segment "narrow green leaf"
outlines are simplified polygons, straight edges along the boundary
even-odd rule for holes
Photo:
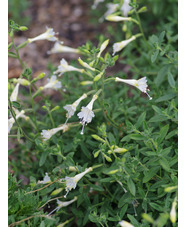
[[[169,129],[169,125],[168,124],[166,125],[162,128],[161,129],[159,135],[157,139],[157,143],[160,144],[164,139],[167,134]]]
[[[172,74],[170,73],[172,72],[168,72],[168,81],[171,87],[174,88],[175,88],[175,81]]]
[[[39,166],[41,166],[45,163],[48,153],[47,152],[43,152],[40,159],[39,164]]]
[[[165,95],[161,97],[154,101],[156,102],[156,103],[164,101],[167,101],[172,99],[178,94],[174,93],[170,93],[170,94]]]
[[[12,106],[16,108],[16,109],[20,109],[21,107],[20,103],[16,101],[13,101],[12,104]]]
[[[164,168],[162,169],[164,169],[169,172],[170,170],[170,166],[168,161],[166,160],[168,159],[162,158],[159,160],[160,165]]]
[[[8,52],[8,56],[13,58],[17,58],[17,55],[16,54],[12,52]]]
[[[139,226],[139,222],[135,219],[133,215],[127,214],[127,216],[131,222],[134,226]]]
[[[159,167],[154,167],[152,168],[147,172],[143,175],[145,175],[143,179],[143,183],[146,183],[152,179],[156,174],[159,170]]]
[[[131,194],[135,196],[136,192],[136,188],[134,183],[132,179],[130,177],[127,182],[127,187],[128,185],[129,190],[131,193]]]
[[[156,60],[159,53],[159,50],[156,50],[152,53],[151,58],[152,63],[154,63]]]
[[[139,117],[137,123],[136,124],[136,128],[139,128],[145,119],[146,117],[146,112],[143,112]]]
[[[147,138],[143,136],[144,135],[136,134],[130,134],[129,137],[130,138],[134,140],[144,140]]]
[[[161,84],[164,80],[165,79],[168,72],[168,70],[169,66],[165,65],[167,66],[163,66],[158,73],[156,79],[155,78],[155,83],[157,87],[161,85]]]

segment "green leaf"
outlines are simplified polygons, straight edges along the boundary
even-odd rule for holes
[[[143,175],[145,175],[143,179],[143,183],[146,183],[152,179],[156,174],[159,170],[159,167],[154,167],[152,168],[147,172]]]
[[[146,117],[146,112],[143,112],[139,117],[137,122],[135,126],[137,127],[135,128],[139,128],[145,119]]]
[[[161,212],[163,211],[163,210],[162,206],[159,205],[155,203],[151,202],[152,203],[149,203],[151,207]]]
[[[159,38],[159,42],[163,42],[164,41],[165,31],[162,31],[160,34]]]
[[[172,74],[170,73],[172,72],[168,72],[168,81],[171,87],[174,88],[175,88],[175,81]]]
[[[170,166],[168,161],[166,160],[168,159],[162,158],[159,160],[160,165],[164,168],[162,169],[164,169],[169,172],[170,170]]]
[[[48,153],[47,152],[43,152],[40,159],[39,164],[39,166],[41,166],[45,163]]]
[[[135,219],[133,215],[127,214],[127,216],[133,225],[138,226],[139,226],[139,222]]]
[[[136,192],[136,188],[134,183],[130,177],[127,182],[127,187],[128,185],[129,190],[131,193],[131,194],[135,196]]]
[[[12,103],[13,107],[17,108],[15,109],[20,109],[21,107],[20,103],[16,101],[13,101]]]
[[[17,55],[16,54],[12,52],[8,52],[8,56],[13,58],[17,58]]]
[[[129,137],[130,139],[137,140],[144,140],[147,138],[143,136],[144,135],[136,134],[130,134]]]
[[[156,50],[152,53],[151,58],[152,63],[154,63],[156,60],[159,53],[159,50]]]
[[[152,107],[154,110],[156,112],[160,114],[162,114],[162,111],[159,107],[152,105]]]
[[[162,67],[158,73],[156,78],[155,81],[156,86],[159,87],[166,77],[166,74],[167,76],[169,66],[166,65]]]
[[[156,102],[156,103],[164,101],[167,101],[174,98],[174,97],[178,95],[175,93],[170,93],[161,97],[154,101]]]
[[[168,119],[166,116],[155,115],[155,116],[150,119],[149,122],[160,122],[164,121]]]
[[[157,143],[160,144],[164,139],[167,134],[169,129],[169,125],[168,124],[166,125],[162,128],[161,129],[159,135],[157,139]]]

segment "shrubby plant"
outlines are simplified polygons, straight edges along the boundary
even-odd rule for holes
[[[9,136],[12,142],[16,143],[16,148],[9,150],[11,174],[9,174],[9,226],[145,226],[177,226],[177,110],[177,35],[175,14],[160,14],[162,18],[167,17],[168,21],[163,21],[161,26],[157,25],[155,33],[151,27],[151,19],[144,21],[140,19],[142,13],[152,16],[152,20],[157,17],[155,13],[151,15],[148,11],[151,6],[154,11],[154,2],[149,1],[147,6],[135,1],[116,1],[112,2],[104,1],[95,1],[92,6],[92,10],[102,7],[109,10],[102,14],[96,9],[98,23],[105,23],[108,29],[109,38],[104,34],[100,35],[97,47],[88,41],[82,46],[76,49],[65,45],[51,28],[47,27],[46,31],[36,37],[29,37],[27,41],[16,46],[14,42],[14,34],[18,31],[24,32],[28,28],[18,25],[13,20],[9,20],[9,34],[11,41],[8,46],[9,50],[9,57],[16,58],[23,69],[19,79],[9,79]],[[44,72],[33,78],[32,71],[20,56],[19,50],[32,42],[49,42],[54,42],[54,47],[46,53],[50,54],[60,54],[62,58],[58,65],[53,66],[49,75]],[[64,53],[73,52],[77,54],[77,60],[68,62],[62,57]],[[29,179],[29,184],[23,185],[19,179],[21,172]],[[54,89],[60,101],[57,101],[46,92],[50,89]],[[118,64],[129,66],[129,72],[124,72],[118,68]],[[43,85],[38,87],[37,81],[42,81]],[[42,97],[41,101],[36,100],[38,96]],[[177,1],[172,4],[177,8]],[[143,23],[147,25],[144,32]],[[117,26],[110,26],[111,22]],[[24,99],[19,95],[24,94]],[[114,74],[112,68],[116,70]]]

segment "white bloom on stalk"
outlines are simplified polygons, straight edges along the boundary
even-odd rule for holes
[[[17,101],[18,91],[19,93],[19,88],[20,84],[18,83],[17,83],[10,97],[10,101],[13,102],[13,101]]]
[[[104,0],[94,0],[94,4],[92,5],[92,9],[96,9],[99,3],[104,2]]]
[[[85,124],[87,124],[91,122],[93,117],[95,116],[93,111],[92,110],[94,101],[99,97],[96,95],[95,94],[89,104],[85,107],[82,107],[81,109],[81,113],[80,111],[77,115],[80,119],[81,120],[80,123],[81,123],[83,127],[82,126],[81,134],[83,134]]]
[[[16,115],[16,119],[21,118],[25,118],[23,119],[27,120],[29,119],[30,118],[24,115],[25,111],[23,110],[19,112],[18,110],[14,108],[14,111]],[[8,132],[9,134],[12,127],[15,122],[15,120],[12,116],[8,121]]]
[[[66,175],[65,179],[66,183],[66,188],[65,188],[67,192],[65,196],[63,197],[67,198],[66,197],[70,190],[71,191],[73,189],[75,189],[79,180],[86,174],[92,171],[93,170],[92,167],[90,167],[83,172],[74,176],[75,177],[67,177]]]
[[[114,42],[113,49],[113,54],[111,55],[115,55],[115,53],[120,51],[127,45],[131,42],[137,38],[134,36],[133,35],[130,39],[115,43]]]
[[[67,115],[66,113],[67,120],[73,116],[75,112],[77,107],[81,101],[87,97],[86,93],[85,95],[84,93],[80,98],[73,103],[74,104],[64,106],[64,109],[67,110]]]
[[[109,21],[115,22],[126,21],[131,21],[132,18],[130,17],[124,17],[113,15],[108,15],[108,17],[107,15],[105,19]]]
[[[122,227],[135,227],[133,225],[126,221],[123,220],[119,222],[119,225]]]
[[[133,8],[129,5],[130,1],[131,0],[124,0],[124,2],[121,8],[121,10],[124,16],[127,17],[128,16],[128,12]]]
[[[172,207],[170,213],[170,219],[172,223],[175,223],[176,221],[176,208],[177,202],[176,204],[176,199],[175,199],[172,204]]]
[[[138,80],[132,79],[123,79],[116,77],[115,80],[117,82],[123,82],[130,85],[134,86],[140,90],[140,91],[144,92],[148,96],[150,100],[152,99],[147,92],[147,90],[149,91],[149,89],[146,88],[148,87],[147,82],[147,81],[146,77],[144,77]]]
[[[57,90],[58,89],[62,87],[61,82],[57,80],[57,76],[56,75],[52,75],[52,77],[51,78],[47,78],[48,83],[43,87],[43,89],[52,88]]]
[[[46,32],[39,35],[34,38],[30,38],[29,37],[28,42],[31,43],[35,41],[42,40],[57,41],[58,40],[55,36],[56,33],[53,31],[53,28],[50,28],[46,27]]]
[[[62,45],[64,43],[62,42],[56,42],[54,45],[54,46],[51,50],[47,52],[48,54],[61,53],[67,52],[68,53],[82,53],[77,49]]]
[[[103,22],[104,18],[105,18],[109,15],[114,13],[117,9],[119,6],[119,4],[108,3],[107,5],[106,3],[107,10],[103,16],[99,19],[99,22]]]
[[[60,76],[64,73],[70,71],[77,71],[83,73],[84,71],[84,69],[79,69],[68,64],[66,60],[63,58],[60,62],[60,66],[59,64],[58,69],[53,73],[56,74],[60,74],[57,76]]]
[[[51,214],[55,211],[57,211],[63,207],[69,206],[71,204],[77,200],[77,199],[76,195],[73,200],[72,198],[72,200],[63,202],[57,199],[57,203],[59,205],[46,216],[52,215]]]
[[[65,124],[64,124],[60,126],[59,127],[48,130],[42,130],[41,134],[43,138],[44,142],[45,141],[49,140],[52,136],[58,132],[58,131],[63,130],[64,133],[67,129],[68,131],[68,126]]]
[[[50,176],[49,178],[47,171],[45,174],[45,176],[42,181],[38,181],[38,184],[46,184],[51,182]]]

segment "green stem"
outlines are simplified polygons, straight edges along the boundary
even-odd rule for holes
[[[145,36],[144,33],[141,23],[141,21],[139,15],[137,11],[135,11],[137,19],[139,23],[138,24],[140,31],[142,34],[144,40],[148,48],[149,49],[150,49],[149,45]]]
[[[111,146],[110,145],[110,144],[107,139],[106,137],[105,139],[106,143],[109,147],[112,152],[112,153],[117,160],[118,158],[115,153]]]
[[[49,109],[48,112],[53,128],[55,128],[55,124],[53,120],[53,118]]]
[[[33,141],[24,131],[21,127],[19,123],[16,118],[16,116],[13,110],[11,100],[10,102],[10,97],[9,99],[9,105],[10,111],[15,121],[15,122],[20,130],[23,134],[30,142],[34,143],[34,139]]]
[[[33,112],[34,121],[37,131],[38,132],[39,132],[36,118],[36,113],[34,107],[34,102],[31,90],[31,85],[29,85],[29,91],[31,99],[32,108]]]

